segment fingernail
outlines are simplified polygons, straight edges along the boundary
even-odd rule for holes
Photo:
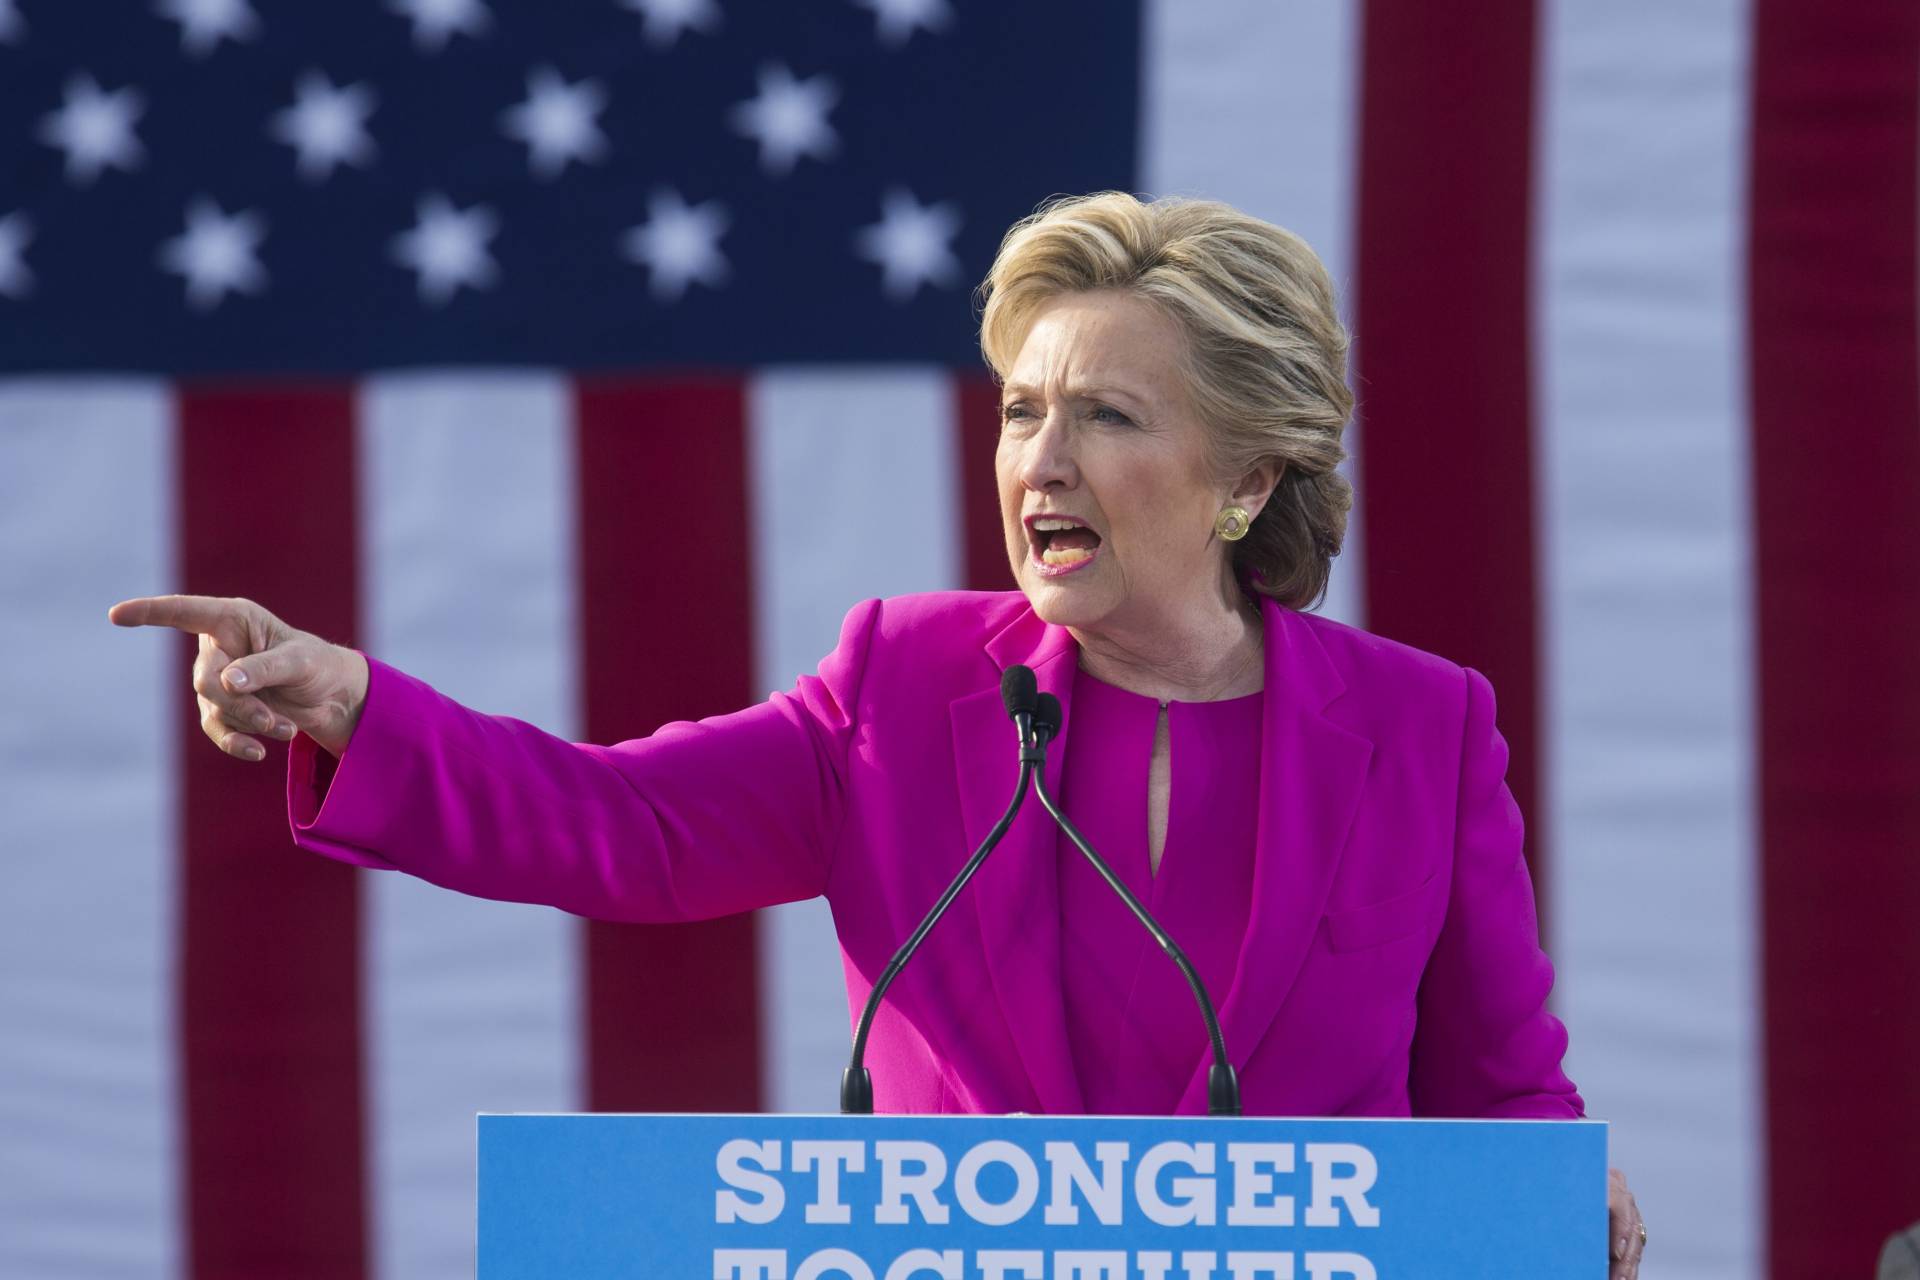
[[[275,729],[276,736],[286,739],[290,739],[295,735],[296,727],[292,722],[282,721]]]
[[[263,711],[255,717],[253,723],[256,728],[263,730],[270,730],[274,728],[275,718],[270,712]]]
[[[264,754],[264,750],[259,747],[250,745],[243,748],[243,753],[246,758],[251,761],[257,761],[263,758]]]
[[[235,688],[246,688],[249,683],[248,675],[245,670],[229,667],[228,672],[228,683]]]
[[[1625,1237],[1621,1237],[1616,1242],[1614,1248],[1613,1255],[1616,1260],[1624,1258],[1627,1242]]]

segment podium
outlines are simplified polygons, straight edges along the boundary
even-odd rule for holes
[[[680,1280],[1447,1280],[1451,1277],[1603,1280],[1607,1273],[1607,1125],[1600,1121],[1198,1117],[486,1114],[479,1116],[479,1280],[669,1277]]]

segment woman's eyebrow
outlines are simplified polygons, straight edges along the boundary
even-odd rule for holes
[[[1146,397],[1126,388],[1108,385],[1076,384],[1067,386],[1066,391],[1070,398],[1123,398],[1142,405],[1147,404]],[[1007,382],[1002,386],[1002,396],[1030,394],[1034,389],[1031,385],[1021,382]]]

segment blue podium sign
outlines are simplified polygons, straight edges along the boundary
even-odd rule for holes
[[[1445,1280],[1449,1277],[1602,1280],[1607,1273],[1605,1122],[1236,1118],[668,1115],[480,1115],[479,1274],[482,1280],[672,1277],[679,1280]]]

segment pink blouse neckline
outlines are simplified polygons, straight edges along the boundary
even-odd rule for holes
[[[1262,693],[1209,702],[1167,702],[1171,787],[1166,839],[1157,875],[1150,868],[1146,834],[1146,780],[1162,703],[1077,670],[1065,733],[1060,803],[1114,870],[1188,953],[1218,1008],[1227,999],[1248,917],[1256,842]],[[1055,844],[1061,918],[1061,977],[1075,1066],[1088,1112],[1108,1114],[1172,1114],[1206,1045],[1202,1020],[1183,977],[1064,834]],[[1124,804],[1076,805],[1075,795],[1138,797]]]

